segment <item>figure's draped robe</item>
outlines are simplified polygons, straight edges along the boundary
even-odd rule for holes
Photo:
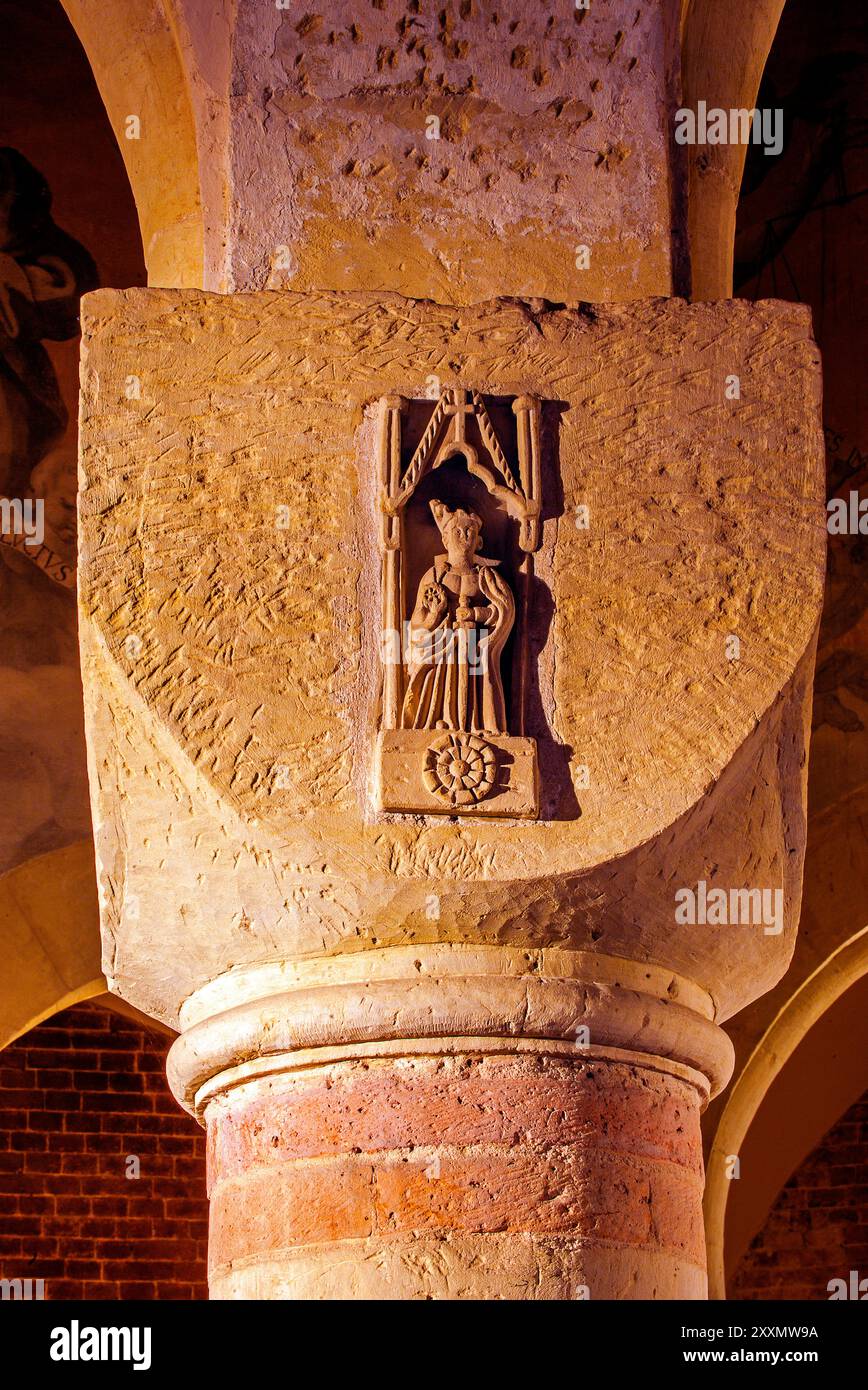
[[[408,663],[408,684],[403,706],[402,723],[403,728],[430,729],[440,728],[475,733],[507,733],[504,695],[500,671],[500,655],[514,620],[514,603],[507,585],[495,572],[498,561],[477,556],[466,574],[453,570],[446,555],[440,555],[420,581],[416,606],[411,621],[411,646]],[[436,582],[442,586],[447,598],[447,609],[431,631],[423,627],[425,609],[421,599],[426,588]],[[488,622],[458,623],[456,611],[459,607],[488,610]]]

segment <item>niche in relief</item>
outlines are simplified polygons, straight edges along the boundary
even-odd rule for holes
[[[418,814],[535,817],[538,813],[537,754],[535,740],[524,733],[528,686],[528,602],[532,591],[533,555],[540,545],[540,403],[534,396],[492,397],[460,386],[446,388],[435,403],[389,396],[382,399],[379,444],[382,570],[382,700],[377,752],[379,801],[382,810]]]

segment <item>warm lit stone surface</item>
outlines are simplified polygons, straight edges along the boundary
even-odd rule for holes
[[[212,1297],[500,1297],[541,1298],[698,1297],[704,1291],[704,1245],[701,1214],[702,1175],[698,1094],[692,1085],[640,1067],[534,1055],[481,1057],[461,1055],[334,1064],[244,1085],[207,1109],[211,1206],[210,1274]]]
[[[240,1066],[246,1076],[281,1070],[290,1055],[307,1057],[372,1055],[424,1048],[430,1039],[474,1038],[481,1049],[536,1047],[545,1039],[549,1050],[573,1052],[580,1042],[609,1058],[614,1051],[649,1056],[649,1063],[687,1078],[705,1094],[718,1091],[727,1081],[732,1061],[730,1041],[713,1021],[714,1005],[710,996],[686,979],[661,969],[597,952],[444,944],[398,946],[296,962],[274,962],[224,973],[185,1002],[181,1012],[182,1033],[169,1058],[169,1080],[182,1102],[197,1114],[227,1084],[238,1084]]]
[[[804,837],[805,713],[824,549],[817,359],[804,309],[770,302],[692,306],[664,300],[611,308],[565,309],[503,301],[458,311],[389,295],[237,295],[105,290],[86,298],[82,417],[81,626],[106,973],[132,1003],[174,1024],[183,998],[216,975],[249,962],[420,941],[556,942],[654,962],[694,979],[711,994],[722,1018],[764,990],[783,970],[795,931]],[[524,825],[377,815],[370,790],[378,666],[379,582],[372,402],[390,390],[422,396],[431,373],[496,393],[536,392],[544,404],[544,520],[532,641],[535,689],[528,731],[539,743],[541,821]],[[674,892],[703,878],[727,886],[780,886],[786,895],[785,932],[776,938],[752,927],[675,926]],[[727,375],[740,376],[740,400],[724,396]],[[741,660],[727,660],[728,634],[739,634]],[[141,399],[126,399],[127,377],[140,378]],[[590,507],[590,530],[575,524],[581,504]],[[275,527],[278,507],[288,507],[287,530]]]
[[[506,13],[496,0],[334,2],[327,13],[223,0],[129,0],[122,15],[98,0],[67,0],[135,185],[152,283],[287,292],[222,301],[198,294],[94,299],[85,373],[82,635],[105,962],[113,989],[184,1030],[169,1067],[175,1093],[214,1135],[215,1294],[574,1297],[583,1280],[596,1297],[701,1295],[704,1259],[696,1219],[695,1109],[727,1083],[733,1052],[718,1024],[782,976],[798,917],[804,844],[806,735],[823,534],[816,360],[805,315],[773,304],[683,306],[646,297],[687,291],[685,171],[691,169],[692,290],[725,293],[743,148],[685,149],[672,143],[674,107],[701,99],[751,106],[781,1],[724,7],[676,0]],[[374,400],[383,392],[417,398],[444,383],[544,398],[544,540],[532,586],[528,776],[517,800],[480,808],[526,815],[529,824],[382,814],[376,770],[378,583]],[[67,840],[81,813],[60,762],[37,771],[0,818],[16,857]],[[673,912],[676,889],[702,879],[726,889],[781,891],[785,930],[678,925]],[[24,864],[8,885],[10,927],[34,978],[91,988],[89,962],[33,918]],[[397,767],[391,811],[426,812],[412,792],[420,748],[407,738]],[[13,698],[37,752],[58,735],[37,702]],[[845,654],[817,688],[833,718]],[[46,648],[18,625],[27,671]],[[128,111],[138,112],[142,139],[123,140]]]
[[[241,5],[234,34],[229,174],[234,206],[230,236],[232,285],[240,290],[274,287],[385,290],[452,303],[470,303],[496,294],[545,295],[551,298],[624,299],[679,289],[672,264],[684,248],[672,243],[680,185],[670,127],[678,74],[679,0],[611,0],[585,8],[524,5],[507,11],[497,0],[446,0],[443,4],[382,0],[361,7],[350,0],[332,0],[324,11]],[[591,252],[587,269],[576,268],[576,248],[584,244]],[[439,120],[439,139],[428,139],[432,119]]]
[[[81,475],[81,639],[106,975],[117,994],[183,1030],[168,1060],[172,1090],[212,1130],[212,1291],[216,1296],[563,1297],[704,1297],[698,1112],[731,1073],[732,1049],[718,1023],[781,976],[791,951],[802,879],[807,710],[825,541],[816,353],[803,310],[774,303],[692,306],[666,299],[604,308],[502,300],[460,309],[388,295],[319,293],[234,295],[153,291],[93,294],[85,303]],[[376,775],[381,619],[379,399],[430,397],[432,379],[494,396],[540,398],[543,526],[530,597],[526,736],[537,741],[539,819],[399,815],[378,810]],[[697,883],[782,892],[782,930],[676,922],[676,891]]]

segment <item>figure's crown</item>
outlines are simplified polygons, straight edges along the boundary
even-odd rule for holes
[[[481,518],[474,512],[469,512],[465,509],[459,508],[453,511],[445,504],[435,498],[430,503],[431,510],[442,537],[448,525],[453,519],[462,520],[475,523],[481,535],[482,525]]]

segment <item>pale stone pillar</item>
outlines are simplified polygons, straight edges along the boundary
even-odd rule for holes
[[[808,709],[825,540],[817,357],[803,309],[771,303],[688,306],[679,300],[567,309],[507,300],[461,309],[389,295],[263,293],[229,296],[149,290],[96,293],[85,301],[81,478],[81,643],[106,976],[115,992],[181,1031],[169,1064],[175,1094],[208,1125],[212,1208],[211,1279],[215,1297],[704,1297],[699,1109],[728,1079],[732,1053],[719,1024],[778,980],[791,954],[801,888]],[[413,721],[410,665],[385,703],[381,631],[388,593],[404,618],[450,582],[427,506],[471,522],[466,496],[484,512],[484,542],[506,578],[460,598],[463,611],[516,612],[502,664],[507,724],[467,735]],[[708,892],[773,894],[774,914],[734,923],[706,911]],[[385,472],[393,415],[407,424]],[[403,563],[389,566],[383,534],[397,538]],[[123,383],[135,374],[142,394],[129,401]],[[693,918],[676,912],[685,892],[693,895]]]

